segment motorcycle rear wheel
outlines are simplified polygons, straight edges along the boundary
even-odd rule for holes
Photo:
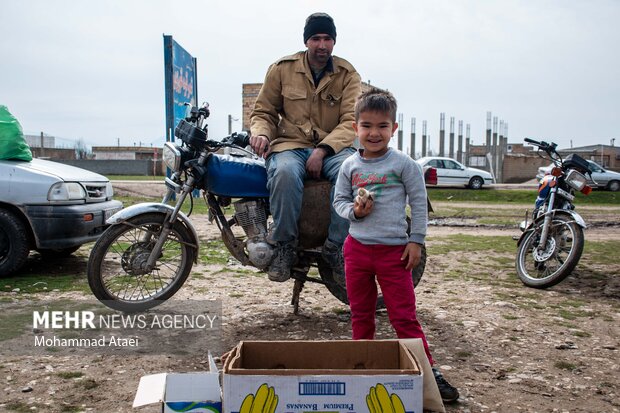
[[[347,296],[346,288],[337,283],[334,278],[331,267],[321,259],[318,259],[318,265],[319,273],[328,290],[338,299],[345,304],[349,304]],[[423,245],[421,251],[421,256],[420,263],[411,271],[414,288],[418,285],[422,278],[426,266],[427,254],[425,245]],[[383,296],[379,293],[377,300],[377,308],[384,308],[385,306]]]
[[[180,222],[176,221],[164,244],[160,255],[153,270],[147,273],[141,269],[160,233],[165,218],[165,214],[151,213],[130,218],[127,222],[109,227],[101,236],[92,249],[87,268],[89,286],[96,297],[105,305],[111,308],[127,312],[141,311],[157,306],[174,295],[186,280],[191,270],[196,252],[188,229]],[[150,236],[149,240],[145,242],[145,236]]]
[[[517,251],[516,268],[520,280],[527,286],[535,288],[546,288],[556,285],[567,277],[573,270],[577,264],[583,251],[584,243],[583,229],[568,216],[558,215],[552,221],[549,232],[546,251],[540,251],[536,252],[536,248],[539,243],[542,226],[537,227],[525,236]],[[535,254],[544,256],[536,259]],[[547,260],[541,259],[548,255]]]

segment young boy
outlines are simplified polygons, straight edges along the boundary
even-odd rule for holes
[[[391,93],[373,89],[359,96],[355,108],[353,127],[363,148],[345,160],[340,170],[335,189],[334,206],[339,215],[350,221],[349,235],[343,245],[347,294],[350,304],[353,339],[374,339],[377,292],[375,277],[381,288],[390,321],[399,338],[421,338],[429,361],[433,362],[423,330],[416,317],[415,295],[411,271],[420,261],[421,249],[425,239],[427,223],[427,197],[422,169],[416,162],[401,152],[388,147],[389,141],[398,127],[396,121],[397,102]],[[458,390],[449,384],[435,367],[433,371],[443,400],[449,403],[459,398]],[[405,208],[407,201],[411,209],[411,227],[407,224]],[[370,196],[365,197],[363,192],[358,196],[360,187],[370,192]]]

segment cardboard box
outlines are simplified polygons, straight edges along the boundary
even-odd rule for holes
[[[423,401],[423,377],[418,361],[405,345],[397,340],[375,341],[271,341],[241,342],[231,353],[224,366],[223,387],[224,413],[260,411],[267,413],[276,412],[288,412],[297,413],[314,411],[331,412],[379,412],[388,410],[399,413],[412,412],[422,413]]]
[[[168,413],[184,412],[197,413],[207,412],[212,413],[222,411],[221,391],[218,371],[212,358],[209,354],[210,371],[197,373],[179,373],[171,374],[165,373],[149,375],[141,377],[133,404],[134,408],[150,404],[161,403],[161,412]]]

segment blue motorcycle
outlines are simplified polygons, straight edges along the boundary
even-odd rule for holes
[[[220,141],[208,139],[206,120],[209,115],[208,104],[201,107],[192,107],[187,118],[180,121],[175,130],[176,142],[166,142],[163,151],[163,160],[173,173],[165,181],[167,192],[161,203],[150,202],[133,205],[118,212],[105,221],[110,225],[92,248],[87,270],[89,285],[95,296],[108,307],[128,312],[139,311],[154,307],[173,296],[184,284],[199,256],[199,238],[188,214],[182,213],[181,208],[186,201],[193,203],[192,191],[201,190],[209,209],[209,217],[219,228],[223,242],[232,256],[242,264],[266,270],[274,255],[274,246],[268,241],[270,209],[265,162],[245,149],[249,142],[249,136],[246,132],[233,134]],[[331,184],[326,181],[309,181],[305,184],[302,209],[299,225],[298,260],[292,271],[294,283],[292,303],[297,314],[300,294],[306,281],[323,284],[331,294],[344,303],[348,303],[345,286],[335,281],[330,265],[321,258],[321,248],[327,236],[330,219],[330,200]],[[423,247],[421,263],[411,271],[413,281],[416,286],[423,274],[426,262],[426,251]],[[311,267],[317,267],[320,278],[308,274]],[[233,150],[233,154],[223,154],[226,148]],[[383,305],[381,296],[377,305]]]

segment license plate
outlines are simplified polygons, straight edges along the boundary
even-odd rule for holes
[[[117,212],[121,210],[123,208],[118,207],[117,208],[109,209],[104,211],[104,222],[113,215]]]

